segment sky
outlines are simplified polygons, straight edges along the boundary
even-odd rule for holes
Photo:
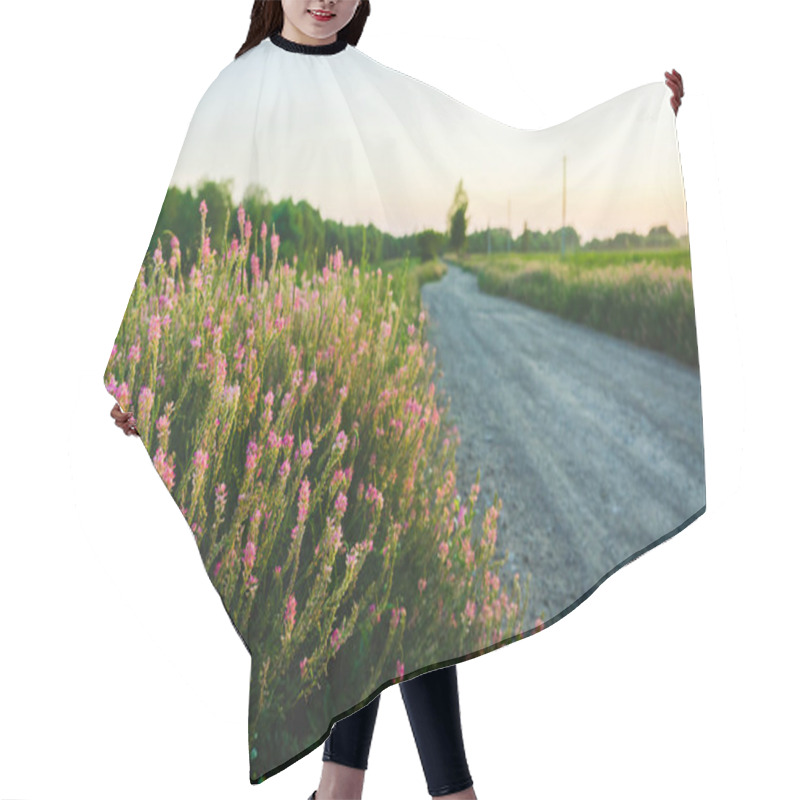
[[[397,236],[431,227],[442,232],[460,179],[469,198],[468,233],[488,227],[510,227],[515,238],[525,229],[547,231],[561,228],[566,156],[566,225],[576,228],[583,242],[629,230],[645,234],[654,226],[665,224],[676,237],[687,234],[687,215],[670,91],[663,81],[642,85],[610,99],[570,119],[537,131],[505,125],[419,80],[384,65],[352,47],[332,55],[310,55],[286,51],[267,40],[223,68],[202,97],[193,116],[170,185],[194,188],[201,179],[233,180],[233,197],[238,202],[246,186],[257,183],[274,202],[289,197],[310,202],[324,216],[347,224],[368,223]]]

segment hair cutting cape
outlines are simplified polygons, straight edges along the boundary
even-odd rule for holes
[[[322,744],[334,722],[358,710],[391,684],[481,655],[540,631],[575,609],[612,573],[689,525],[706,510],[701,396],[685,200],[670,89],[661,81],[641,86],[545,130],[526,130],[504,125],[418,80],[380,64],[349,44],[298,45],[274,34],[224,68],[199,101],[105,369],[104,386],[133,417],[157,474],[186,519],[208,577],[252,659],[248,735],[250,783],[260,783]]]

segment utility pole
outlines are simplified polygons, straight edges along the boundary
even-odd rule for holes
[[[562,218],[561,241],[561,255],[563,260],[565,253],[565,224],[566,202],[566,154],[563,157],[563,169],[562,192]]]
[[[508,251],[510,254],[511,248],[511,227],[510,218],[511,220],[510,213],[510,196],[508,199],[508,241],[507,239],[508,245]]]

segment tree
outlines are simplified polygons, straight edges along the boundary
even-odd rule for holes
[[[419,249],[420,258],[422,262],[429,261],[435,257],[443,243],[445,237],[439,232],[432,229],[426,229],[417,234],[417,241]]]
[[[447,224],[449,232],[450,242],[450,246],[457,252],[462,252],[466,243],[466,232],[469,220],[466,214],[469,202],[468,197],[463,187],[463,179],[460,180],[456,189],[453,201],[447,215]]]
[[[671,233],[666,225],[652,227],[647,235],[646,244],[648,247],[661,248],[673,248],[677,246],[678,242],[677,238]]]

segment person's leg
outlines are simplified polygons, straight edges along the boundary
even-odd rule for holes
[[[475,797],[472,778],[468,766],[464,747],[460,717],[456,665],[430,671],[410,680],[401,682],[400,687],[425,775],[431,797],[456,796],[464,798]]]
[[[379,694],[367,705],[350,715],[334,723],[331,732],[325,742],[322,756],[323,768],[319,787],[314,800],[360,800],[376,721],[380,697]]]

